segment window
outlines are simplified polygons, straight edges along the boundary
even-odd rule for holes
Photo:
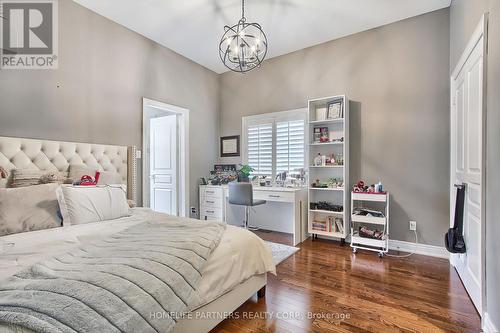
[[[248,126],[248,163],[254,170],[253,175],[272,176],[272,168],[273,136],[273,124],[267,124]]]
[[[293,174],[299,169],[305,167],[305,128],[307,113],[305,110],[295,110],[248,117],[243,117],[243,157],[244,163],[247,163],[256,170],[251,175],[264,176],[269,176],[273,178],[279,173],[286,171]]]
[[[297,169],[304,168],[305,146],[305,120],[298,120],[294,121],[276,122],[276,173],[286,172],[295,174]]]

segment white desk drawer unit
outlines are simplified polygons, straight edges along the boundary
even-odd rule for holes
[[[222,220],[222,209],[218,208],[202,207],[201,212],[202,217],[203,215],[203,220],[211,220],[213,219]]]
[[[272,191],[263,190],[259,191],[258,188],[254,190],[254,199],[265,200],[269,201],[282,202],[294,202],[295,198],[294,192]]]
[[[200,186],[200,220],[223,220],[223,191],[222,187],[208,186]]]
[[[200,202],[202,207],[220,208],[224,207],[222,205],[222,196],[218,198],[216,197],[206,197],[202,198]]]
[[[204,197],[212,197],[221,198],[222,196],[223,191],[222,187],[218,186],[219,187],[213,186],[201,186],[200,189],[200,195]]]

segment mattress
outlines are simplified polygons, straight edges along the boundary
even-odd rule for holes
[[[153,211],[143,208],[136,208],[132,210],[131,216],[113,220],[16,234],[0,237],[0,282],[19,271],[43,259],[66,252],[87,242],[106,237],[146,220]],[[206,304],[226,293],[252,276],[269,272],[275,274],[275,267],[273,263],[271,250],[261,239],[252,233],[240,228],[228,225],[219,245],[213,252],[206,264],[202,272],[203,277],[198,289],[198,302],[192,306],[191,311]]]

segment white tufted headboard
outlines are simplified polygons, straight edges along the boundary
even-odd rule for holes
[[[68,173],[70,165],[83,164],[89,167],[117,173],[124,184],[127,185],[129,199],[136,200],[136,170],[135,147],[103,145],[84,143],[65,142],[19,138],[4,137],[0,137],[0,166],[10,173],[14,169],[26,169],[59,172],[64,175]],[[0,187],[5,187],[9,180],[0,180]]]

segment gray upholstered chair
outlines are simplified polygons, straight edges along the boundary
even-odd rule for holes
[[[245,213],[244,228],[252,230],[258,230],[258,228],[249,226],[249,219],[250,207],[261,205],[267,202],[264,200],[253,200],[253,189],[251,183],[238,183],[234,182],[229,184],[229,191],[228,195],[230,204],[237,205],[245,206]]]

